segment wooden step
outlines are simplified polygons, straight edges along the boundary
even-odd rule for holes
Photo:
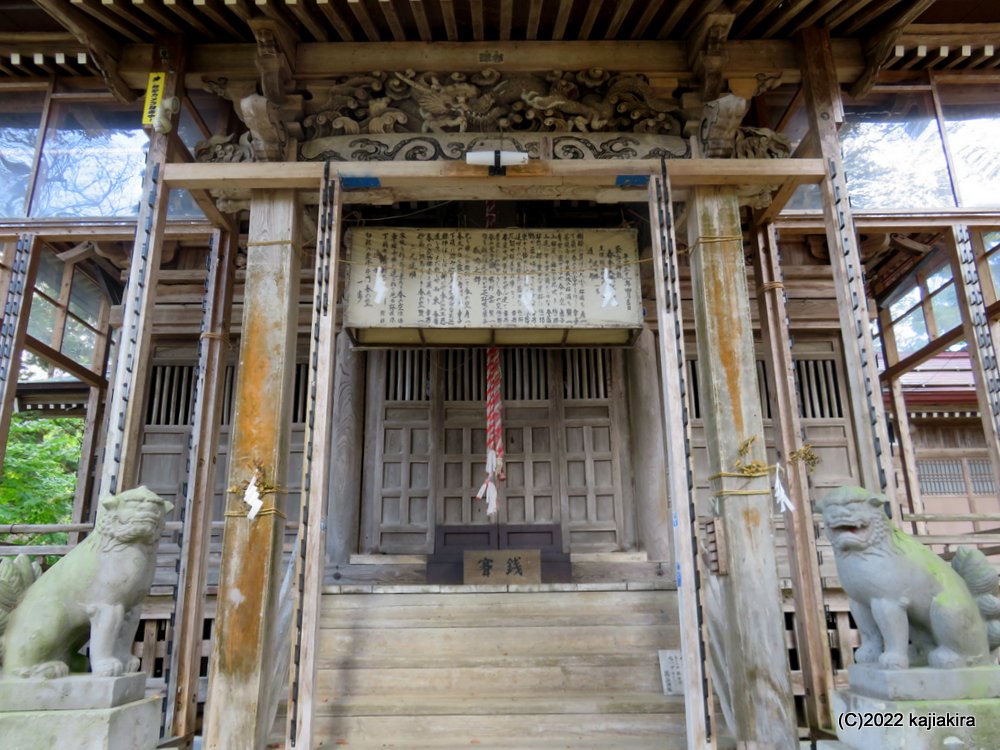
[[[328,658],[340,656],[345,658],[382,656],[389,657],[429,654],[446,654],[454,656],[477,655],[536,654],[541,655],[632,652],[641,650],[655,654],[656,650],[680,642],[676,625],[646,626],[618,625],[613,626],[532,627],[430,628],[410,628],[398,632],[392,629],[356,630],[322,629],[319,635],[318,652]]]
[[[327,594],[323,597],[316,680],[313,690],[317,747],[392,748],[449,750],[472,747],[481,750],[608,750],[680,750],[686,746],[683,698],[663,696],[657,650],[678,647],[675,591],[409,592]]]
[[[593,690],[660,691],[661,681],[657,659],[644,654],[635,656],[617,655],[582,655],[570,657],[530,657],[507,660],[506,664],[490,663],[498,660],[470,657],[471,664],[460,666],[445,657],[419,664],[402,662],[399,666],[354,665],[345,669],[327,668],[323,662],[317,673],[317,689],[334,691],[348,685],[354,695],[395,694],[408,691],[410,685],[421,683],[430,689],[456,693],[473,692],[484,684],[503,694],[516,694],[558,691]]]
[[[366,743],[380,743],[385,746],[413,747],[419,744],[434,748],[434,739],[458,746],[472,747],[476,745],[509,741],[523,742],[530,739],[562,742],[576,748],[580,741],[595,742],[602,739],[606,748],[616,748],[621,738],[653,740],[675,737],[683,742],[684,728],[683,716],[671,714],[535,714],[496,714],[469,717],[453,715],[352,717],[322,715],[315,718],[316,735],[324,740],[316,746],[323,747],[349,746]]]
[[[483,684],[479,694],[472,695],[460,694],[374,695],[346,695],[320,691],[315,694],[315,715],[365,717],[394,716],[459,716],[480,717],[497,715],[544,714],[548,716],[567,714],[583,715],[610,714],[672,714],[683,713],[683,700],[676,697],[652,693],[580,692],[516,695],[512,696],[491,690],[489,684]]]

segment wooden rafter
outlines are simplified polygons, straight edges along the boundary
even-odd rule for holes
[[[317,0],[317,6],[320,11],[333,26],[338,33],[345,42],[353,42],[354,38],[349,25],[333,4],[328,0]]]
[[[875,82],[886,60],[892,52],[896,42],[903,30],[933,4],[934,0],[912,0],[890,21],[875,35],[864,44],[866,63],[866,70],[853,85],[850,90],[851,96],[858,98],[868,93]]]
[[[106,84],[117,99],[124,102],[134,101],[137,95],[119,75],[119,62],[122,56],[122,49],[118,42],[99,24],[84,13],[63,0],[35,0],[36,5],[43,10],[85,46]]]
[[[417,25],[421,41],[427,42],[431,41],[433,37],[422,0],[410,0],[410,7],[415,21]]]

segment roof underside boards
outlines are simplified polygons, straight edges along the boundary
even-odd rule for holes
[[[791,39],[803,28],[813,25],[827,26],[833,38],[857,39],[868,53],[877,48],[883,69],[900,71],[939,70],[992,70],[1000,68],[1000,4],[987,0],[707,0],[651,0],[647,2],[611,0],[409,0],[192,0],[0,0],[4,20],[0,40],[0,80],[26,80],[55,75],[94,75],[107,70],[110,62],[122,60],[131,45],[149,45],[158,35],[182,33],[189,44],[255,45],[254,24],[273,22],[284,45],[336,42],[473,42],[492,43],[538,41],[670,41],[694,51],[702,47],[713,26],[727,29],[723,36],[732,42]]]

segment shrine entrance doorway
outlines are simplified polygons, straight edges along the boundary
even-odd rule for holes
[[[506,478],[499,483],[498,515],[488,519],[484,502],[474,497],[485,476],[486,437],[485,414],[485,348],[378,350],[369,354],[361,551],[391,554],[433,554],[436,527],[490,525],[508,526],[559,525],[566,552],[614,552],[635,547],[634,504],[622,351],[605,348],[544,349],[513,347],[502,349],[503,426]]]

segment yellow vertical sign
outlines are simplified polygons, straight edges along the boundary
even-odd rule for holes
[[[143,125],[152,125],[158,108],[162,99],[166,78],[166,72],[150,72],[148,79],[146,93],[144,102],[142,122]]]

